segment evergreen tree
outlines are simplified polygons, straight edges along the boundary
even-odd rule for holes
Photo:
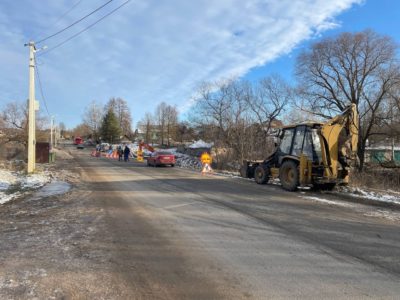
[[[117,141],[120,137],[121,133],[121,129],[119,125],[119,122],[115,114],[112,109],[109,109],[107,113],[105,115],[103,119],[101,129],[102,139],[108,142],[113,143]]]
[[[130,110],[127,101],[121,98],[111,98],[108,102],[105,107],[105,111],[112,109],[119,123],[119,125],[121,129],[121,133],[122,135],[131,136],[132,132],[132,120]]]

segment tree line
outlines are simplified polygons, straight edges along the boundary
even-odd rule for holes
[[[363,168],[367,144],[391,138],[400,143],[400,66],[398,58],[398,46],[391,37],[379,34],[371,30],[366,30],[361,32],[345,33],[319,40],[303,51],[297,57],[294,76],[297,84],[291,84],[282,79],[277,73],[255,82],[238,79],[229,79],[203,83],[197,90],[189,120],[185,125],[192,138],[202,138],[215,144],[216,158],[222,164],[228,162],[239,164],[243,159],[263,159],[273,150],[274,140],[271,134],[276,127],[306,120],[323,121],[343,112],[349,104],[355,104],[359,114],[359,138],[358,147],[359,169]],[[139,124],[147,128],[154,126],[164,133],[165,123],[162,112],[169,105],[162,103],[154,114],[147,114]],[[177,133],[182,124],[173,122],[173,132]],[[146,140],[150,139],[147,129]],[[166,135],[169,142],[171,134]]]
[[[180,120],[177,107],[163,102],[158,105],[154,112],[147,112],[138,123],[136,133],[132,129],[132,120],[127,102],[120,98],[111,98],[104,107],[93,100],[85,109],[82,123],[74,129],[72,133],[114,142],[124,135],[130,139],[140,137],[147,143],[156,143],[163,147],[200,138],[215,144],[216,158],[222,164],[229,162],[239,164],[244,159],[264,159],[274,146],[273,131],[280,126],[307,120],[316,120],[323,121],[343,111],[350,104],[355,104],[359,114],[359,138],[358,153],[360,170],[363,168],[367,144],[390,138],[400,143],[400,68],[397,44],[391,37],[379,34],[371,30],[352,33],[346,32],[314,42],[297,56],[294,78],[296,83],[289,83],[277,74],[270,75],[255,82],[238,79],[228,79],[202,83],[196,90],[189,116],[185,121]],[[26,106],[11,104],[5,106],[0,115],[0,131],[8,130],[7,139],[25,141],[26,133]]]
[[[73,135],[81,135],[96,141],[100,141],[100,140],[112,143],[118,142],[121,138],[125,137],[129,139],[133,139],[132,119],[129,107],[127,101],[121,98],[116,98],[112,97],[104,106],[93,100],[85,109],[82,123],[73,129]]]
[[[273,150],[275,143],[273,133],[276,128],[287,124],[310,120],[322,122],[344,111],[349,104],[356,104],[359,115],[359,138],[358,147],[359,169],[363,168],[367,144],[390,138],[399,142],[400,132],[400,67],[397,54],[398,46],[392,38],[369,30],[351,33],[346,32],[317,41],[301,52],[297,57],[294,76],[296,84],[288,83],[278,74],[270,75],[255,82],[238,79],[228,79],[202,83],[195,92],[194,103],[190,110],[189,117],[185,122],[179,121],[177,108],[164,102],[160,103],[153,113],[147,112],[137,126],[145,142],[168,146],[172,144],[201,138],[214,143],[216,151],[216,160],[222,165],[228,162],[238,165],[245,159],[263,159]]]

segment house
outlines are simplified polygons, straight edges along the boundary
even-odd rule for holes
[[[370,146],[365,149],[365,162],[367,163],[376,164],[380,164],[386,162],[392,161],[393,160],[396,164],[400,165],[400,146],[393,146],[382,145],[378,146]]]

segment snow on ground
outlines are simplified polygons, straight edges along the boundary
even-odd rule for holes
[[[198,158],[188,155],[176,152],[175,154],[176,160],[176,166],[180,167],[185,168],[196,170],[201,170],[202,168],[202,164]]]
[[[301,198],[315,202],[331,206],[336,206],[348,208],[357,210],[361,214],[368,217],[381,218],[387,219],[391,221],[396,221],[396,222],[400,221],[400,213],[398,210],[394,210],[389,208],[382,208],[378,209],[375,207],[367,205],[360,203],[349,203],[342,201],[329,200],[321,197],[315,196],[301,196]],[[306,194],[305,192],[301,192],[302,194]]]
[[[313,200],[311,201],[319,202],[325,204],[337,206],[348,207],[354,207],[354,205],[349,203],[345,203],[340,201],[335,201],[322,198],[318,197],[310,196],[303,196],[300,198],[306,199]]]
[[[4,170],[0,170],[0,192],[1,192],[8,189],[10,185],[15,184],[15,183],[17,180],[17,176],[11,172]]]
[[[70,184],[66,182],[56,180],[49,183],[44,186],[36,191],[35,192],[30,199],[31,200],[38,200],[45,197],[54,196],[63,194],[67,192],[71,189],[71,184]]]
[[[190,145],[189,148],[193,148],[191,149],[198,148],[210,148],[214,145],[211,143],[207,143],[200,139],[200,140],[197,141]]]
[[[6,170],[0,170],[0,204],[3,204],[9,201],[21,196],[25,193],[32,190],[37,189],[43,186],[47,183],[51,181],[52,176],[50,172],[37,173],[39,174],[26,175],[22,172],[14,172]]]
[[[400,221],[400,213],[386,210],[382,209],[378,209],[378,210],[370,212],[364,213],[365,216],[373,217],[384,218],[388,219],[392,221]]]
[[[388,203],[391,203],[400,205],[400,194],[399,192],[389,191],[381,191],[379,192],[366,189],[362,189],[357,187],[346,186],[348,187],[343,187],[336,193],[341,194],[345,194],[353,196],[358,198],[362,198],[377,201]]]

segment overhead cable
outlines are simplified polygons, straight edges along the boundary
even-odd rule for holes
[[[75,25],[82,21],[88,17],[92,15],[110,3],[115,0],[109,0],[109,1],[105,3],[88,14],[74,22],[68,26],[38,41],[35,43],[37,44],[41,43],[61,33]]]
[[[46,111],[49,117],[50,117],[50,115],[47,105],[46,100],[44,95],[41,81],[39,73],[38,65],[36,61],[36,58],[35,60],[35,67],[36,65],[35,70],[37,75],[39,86],[40,94],[41,92],[41,97],[43,101]]]
[[[84,0],[80,0],[78,1],[74,4],[73,5],[72,7],[65,12],[55,21],[50,25],[47,27],[52,27],[57,24],[66,16],[75,8]],[[42,31],[41,33],[36,36],[39,36],[45,33],[47,31]]]
[[[111,11],[99,19],[95,22],[91,24],[82,30],[73,35],[62,42],[54,46],[48,50],[37,56],[41,56],[48,53],[48,52],[52,51],[68,42],[82,33],[88,30],[104,19],[112,14],[130,2],[132,0],[128,0],[122,3],[122,4]]]

